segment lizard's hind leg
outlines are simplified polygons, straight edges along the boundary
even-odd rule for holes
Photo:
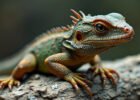
[[[8,87],[9,87],[11,90],[13,86],[15,86],[20,85],[20,81],[19,80],[23,78],[25,74],[31,72],[35,69],[36,65],[36,57],[32,54],[31,53],[26,55],[25,55],[23,59],[19,62],[14,70],[13,70],[11,75],[10,76],[10,77],[3,79],[0,80],[0,89]]]

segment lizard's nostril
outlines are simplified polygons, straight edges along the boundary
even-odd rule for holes
[[[128,33],[132,31],[128,28],[126,26],[124,29],[124,32]]]
[[[126,27],[123,29],[126,34],[129,34],[127,35],[131,37],[135,34],[133,28]]]

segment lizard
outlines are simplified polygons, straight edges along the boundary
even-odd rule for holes
[[[17,53],[14,57],[10,57],[9,59],[1,61],[0,64],[0,75],[7,74],[10,76],[8,78],[4,78],[0,80],[0,89],[8,88],[11,89],[15,86],[19,86],[23,78],[27,73],[36,72],[41,72],[46,74],[50,74],[65,80],[68,81],[77,91],[81,90],[79,86],[82,86],[91,97],[93,94],[91,90],[89,85],[90,81],[81,73],[73,72],[82,65],[89,62],[92,66],[88,69],[95,75],[99,75],[103,83],[105,82],[105,79],[111,80],[113,84],[116,84],[116,80],[113,75],[116,74],[119,78],[119,75],[116,70],[109,68],[102,67],[101,61],[99,55],[103,52],[111,48],[129,41],[133,38],[134,34],[133,27],[126,22],[125,18],[122,14],[118,13],[110,13],[106,15],[99,15],[91,16],[90,14],[86,15],[81,11],[78,12],[73,9],[71,9],[72,14],[71,18],[73,23],[71,26],[61,27],[54,28],[49,31],[44,33],[44,34],[39,36],[22,50],[21,52]]]

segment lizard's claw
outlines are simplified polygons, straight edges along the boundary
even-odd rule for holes
[[[7,87],[11,90],[13,86],[19,86],[20,85],[20,81],[13,79],[15,78],[10,77],[10,78],[0,80],[0,89],[6,88]]]
[[[90,96],[93,96],[93,94],[89,86],[90,84],[91,86],[91,82],[85,78],[83,74],[77,73],[71,73],[67,75],[66,75],[64,79],[71,83],[73,87],[77,90],[78,93],[80,90],[78,86],[78,84],[82,86]]]
[[[104,68],[99,66],[95,66],[95,67],[90,69],[92,72],[94,77],[98,75],[100,75],[102,81],[103,87],[105,84],[105,79],[108,79],[112,81],[113,85],[117,85],[115,84],[117,83],[115,77],[114,79],[113,73],[114,75],[115,73],[118,78],[119,80],[119,75],[115,70],[108,68]]]

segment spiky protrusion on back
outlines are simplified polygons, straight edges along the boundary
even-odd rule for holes
[[[72,29],[72,25],[68,25],[66,26],[57,27],[50,29],[51,30],[47,31],[47,34],[57,33],[62,32],[68,31]]]

